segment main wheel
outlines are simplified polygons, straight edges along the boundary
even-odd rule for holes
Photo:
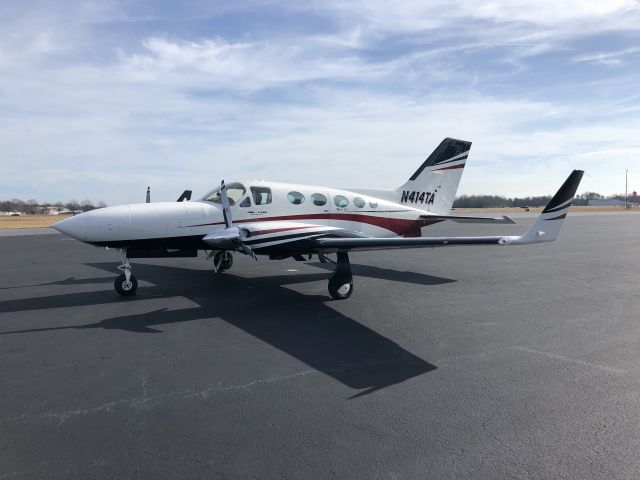
[[[137,289],[138,285],[137,279],[131,274],[128,282],[124,273],[116,277],[114,284],[115,289],[117,293],[123,296],[127,296],[134,295]]]
[[[233,264],[233,256],[231,252],[227,251],[220,251],[214,255],[213,261],[215,265],[219,265],[217,271],[218,273],[222,272],[231,268]]]
[[[330,280],[328,285],[328,289],[330,294],[332,298],[339,300],[346,299],[350,297],[353,291],[353,282],[343,283],[337,282]]]

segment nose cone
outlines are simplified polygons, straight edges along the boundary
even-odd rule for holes
[[[83,213],[55,223],[52,227],[60,232],[78,240],[84,241],[87,233],[87,214]]]

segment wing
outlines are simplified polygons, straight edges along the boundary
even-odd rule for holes
[[[402,248],[441,247],[461,245],[519,245],[554,241],[558,238],[560,230],[584,172],[579,170],[574,170],[534,223],[523,235],[517,236],[439,237],[428,237],[406,238],[401,237],[387,238],[315,238],[312,243],[320,250],[327,252],[358,250],[372,250]]]
[[[512,224],[517,223],[509,217],[505,215],[501,217],[486,217],[464,216],[455,216],[433,215],[420,215],[420,219],[431,219],[435,218],[453,221],[457,223],[489,223]]]
[[[288,221],[259,221],[257,222],[250,222],[236,223],[234,227],[233,239],[230,239],[228,229],[219,229],[205,236],[203,241],[219,249],[237,249],[241,244],[255,250],[260,248],[315,239],[321,236],[331,235],[338,238],[346,236],[361,238],[361,234],[336,227],[308,223]]]
[[[493,244],[497,245],[507,243],[508,237],[498,236],[484,237],[430,237],[408,238],[399,237],[389,238],[322,238],[316,239],[312,242],[317,248],[326,252],[331,252],[357,250],[362,251],[395,249],[404,248],[437,247],[460,245],[486,245]]]

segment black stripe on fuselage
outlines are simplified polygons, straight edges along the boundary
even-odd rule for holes
[[[185,250],[189,249],[204,250],[212,250],[212,246],[202,241],[203,235],[196,235],[192,236],[185,236],[144,239],[136,239],[116,241],[96,242],[87,242],[93,245],[97,246],[113,248],[129,248],[139,250],[152,250],[167,249],[172,250],[176,249]],[[325,232],[319,232],[315,234],[307,232],[295,234],[250,240],[244,243],[252,248],[255,252],[260,254],[287,253],[291,252],[296,253],[312,253],[318,250],[309,243],[310,238],[317,238],[321,235],[330,235]],[[260,244],[264,244],[281,240],[293,240],[288,242],[284,242],[280,244],[261,247]]]
[[[311,236],[316,237],[320,235],[325,235],[326,232],[319,231],[315,233],[309,232],[299,233],[269,237],[252,240],[249,240],[242,242],[246,245],[250,246],[264,244],[271,242],[291,239]]]
[[[152,249],[156,248],[179,249],[193,249],[210,250],[211,246],[202,241],[203,235],[190,235],[188,236],[165,237],[144,239],[133,239],[113,241],[91,242],[86,242],[96,246],[102,246],[112,248],[138,248],[142,249],[147,248]]]

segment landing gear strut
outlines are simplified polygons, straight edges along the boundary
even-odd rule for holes
[[[231,268],[233,264],[233,254],[229,251],[217,251],[213,257],[213,265],[215,273],[220,273]]]
[[[114,283],[114,287],[117,293],[123,296],[129,296],[134,295],[137,289],[138,285],[137,279],[133,276],[128,258],[127,259],[126,249],[121,249],[121,258],[122,264],[117,268],[123,272],[116,278]]]
[[[339,252],[337,255],[337,267],[333,274],[329,278],[328,289],[332,298],[337,299],[344,299],[349,298],[353,291],[353,282],[350,264],[348,254],[347,252]]]

